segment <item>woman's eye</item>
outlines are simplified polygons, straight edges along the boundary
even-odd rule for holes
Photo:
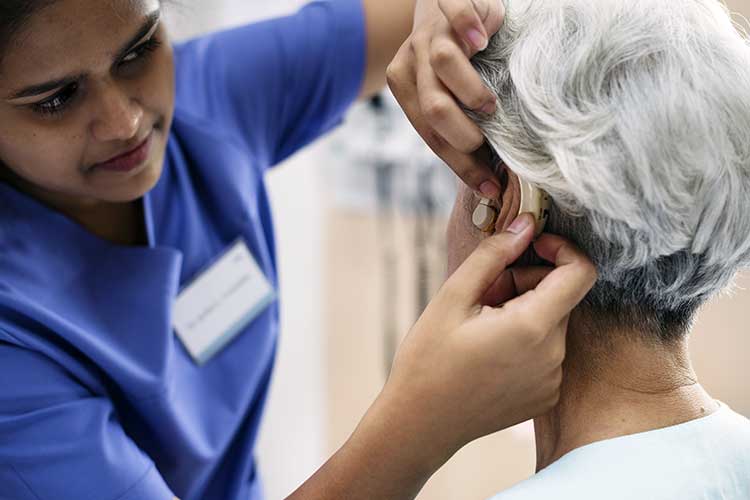
[[[78,84],[70,84],[56,94],[45,100],[32,105],[32,109],[37,112],[44,115],[54,115],[62,112],[67,105],[71,102],[78,90]]]

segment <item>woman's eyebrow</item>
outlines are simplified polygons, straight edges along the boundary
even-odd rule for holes
[[[47,93],[58,88],[64,87],[70,84],[81,80],[86,75],[73,75],[40,84],[30,86],[12,94],[7,100],[11,101],[19,99],[27,98]],[[140,41],[155,29],[161,17],[161,11],[158,9],[148,15],[143,25],[138,31],[118,52],[115,61],[120,60],[133,50]]]
[[[131,52],[140,41],[153,31],[160,19],[161,15],[160,9],[158,9],[147,16],[146,20],[135,36],[134,36],[126,43],[123,46],[118,53],[115,59],[117,61],[121,59]]]

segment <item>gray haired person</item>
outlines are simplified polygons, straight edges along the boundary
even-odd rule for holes
[[[470,113],[502,161],[498,168],[504,191],[499,204],[514,203],[513,177],[524,179],[547,191],[554,202],[546,230],[571,239],[593,259],[600,279],[570,318],[561,398],[553,412],[536,419],[537,475],[496,496],[496,500],[544,499],[750,499],[750,421],[714,399],[699,385],[688,354],[688,335],[700,305],[730,287],[736,272],[750,264],[750,43],[725,6],[716,0],[508,0],[505,24],[473,62],[487,85],[497,96],[497,110],[491,115]],[[449,262],[453,270],[485,235],[472,226],[471,213],[480,201],[470,190],[460,191],[449,228]],[[497,230],[510,223],[501,208]]]

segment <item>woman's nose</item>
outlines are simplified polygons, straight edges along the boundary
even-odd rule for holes
[[[116,86],[109,86],[101,90],[101,96],[97,104],[97,108],[92,125],[92,133],[95,139],[104,142],[129,140],[136,136],[141,125],[144,113],[142,107],[137,102]]]

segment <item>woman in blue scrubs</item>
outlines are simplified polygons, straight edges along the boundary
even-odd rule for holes
[[[3,0],[0,10],[0,499],[191,499],[262,499],[253,453],[271,375],[278,332],[277,278],[271,217],[263,179],[264,172],[335,126],[356,97],[370,95],[383,85],[387,64],[402,47],[467,47],[454,28],[466,22],[470,0],[408,2],[401,0],[334,0],[311,3],[295,15],[220,33],[171,48],[162,24],[162,4],[157,0]],[[535,250],[557,266],[543,273],[502,272],[532,241],[531,217],[522,216],[512,230],[489,240],[449,280],[402,345],[389,382],[347,444],[290,498],[412,498],[431,474],[458,449],[471,440],[549,410],[558,393],[566,316],[594,282],[589,261],[564,241],[539,239]],[[469,52],[459,51],[436,69],[421,63],[422,78],[413,80],[417,99],[432,95],[454,99],[448,89],[433,84],[440,74],[453,76],[467,68]],[[243,249],[242,281],[218,295],[206,292],[206,280],[227,281],[226,249]],[[181,337],[174,332],[176,323],[191,328],[218,310],[238,315],[237,322]],[[271,290],[231,306],[226,304],[240,286]],[[485,192],[495,182],[478,166],[469,181]],[[462,130],[461,119],[450,114],[440,126],[445,137]],[[201,312],[175,306],[192,289]],[[465,40],[481,49],[487,28],[480,25]],[[391,69],[394,77],[413,73],[416,66]],[[464,88],[476,80],[446,78]],[[536,296],[511,297],[536,286]],[[488,5],[495,18],[502,13],[499,5]],[[467,97],[483,99],[482,88]],[[488,306],[510,300],[502,310]],[[418,48],[421,62],[431,59]]]

